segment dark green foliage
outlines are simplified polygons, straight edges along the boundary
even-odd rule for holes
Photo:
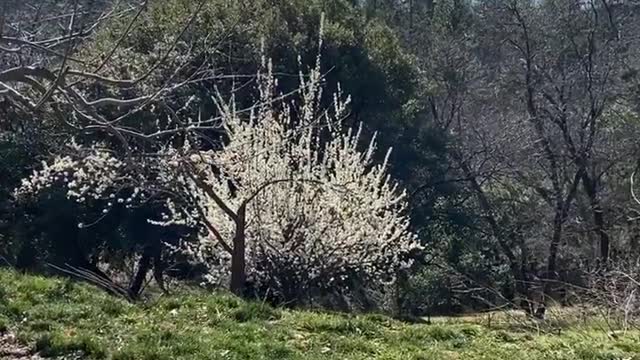
[[[9,324],[9,320],[4,316],[0,316],[0,334],[3,334],[7,332],[8,330]]]
[[[452,274],[437,269],[423,268],[408,279],[402,293],[403,299],[403,309],[408,312],[415,315],[425,315],[440,314],[450,312],[457,312],[459,305],[455,296],[452,292],[452,285],[451,280],[455,278]]]
[[[94,359],[102,359],[106,358],[105,347],[98,344],[89,336],[78,336],[72,339],[64,339],[58,334],[43,333],[41,336],[36,339],[35,346],[35,350],[39,352],[42,356],[49,357],[53,357],[71,354],[79,352],[84,355],[89,356]]]
[[[268,321],[269,320],[278,320],[281,316],[279,312],[271,307],[267,305],[255,302],[244,304],[240,307],[232,312],[232,317],[239,322],[244,322],[260,320]]]

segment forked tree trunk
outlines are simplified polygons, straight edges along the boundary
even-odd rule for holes
[[[138,262],[137,270],[131,283],[128,290],[129,296],[133,299],[137,299],[139,296],[143,285],[148,273],[151,268],[152,264],[152,251],[150,246],[147,246],[143,252],[142,256]]]
[[[129,296],[133,299],[137,299],[142,292],[144,283],[150,270],[153,268],[153,274],[160,288],[165,291],[162,279],[161,248],[161,244],[160,240],[152,239],[145,247],[138,263],[137,270],[131,282],[128,290]]]

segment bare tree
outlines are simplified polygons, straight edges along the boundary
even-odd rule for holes
[[[467,185],[487,227],[487,235],[493,238],[507,260],[519,294],[527,299],[535,278],[542,279],[548,297],[564,269],[559,262],[568,256],[562,250],[574,238],[577,246],[589,242],[591,232],[598,238],[598,259],[605,265],[610,257],[613,206],[605,205],[613,190],[611,177],[624,168],[637,149],[633,142],[635,127],[626,120],[629,107],[627,85],[621,80],[630,69],[637,46],[637,38],[631,29],[634,25],[634,13],[607,2],[586,2],[581,5],[571,1],[484,1],[472,7],[476,23],[474,32],[468,32],[468,24],[457,29],[450,19],[454,12],[445,5],[436,6],[431,22],[433,37],[422,52],[423,63],[431,93],[428,99],[431,116],[439,129],[447,134],[451,142],[448,148],[453,175],[451,180]],[[545,271],[538,272],[536,262],[545,262]],[[585,224],[579,216],[589,215]]]

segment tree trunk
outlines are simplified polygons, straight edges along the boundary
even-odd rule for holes
[[[398,268],[396,271],[396,277],[394,287],[395,306],[396,318],[402,318],[403,314],[402,288],[401,282],[403,279],[403,275],[402,270]]]
[[[527,268],[529,259],[528,251],[523,238],[521,238],[520,244],[521,252],[520,265],[518,269],[515,263],[511,264],[511,271],[514,277],[516,294],[521,296],[518,306],[530,314],[533,314],[534,305],[531,300],[530,281]]]
[[[236,223],[236,231],[233,240],[233,246],[231,270],[231,281],[230,288],[233,293],[239,296],[243,295],[245,288],[246,277],[245,240],[245,231],[246,225],[245,212],[245,208],[241,207],[238,212]]]
[[[531,314],[532,308],[531,296],[529,289],[529,282],[525,266],[518,267],[517,264],[514,263],[510,265],[511,272],[514,280],[515,286],[516,299],[508,299],[511,301],[521,309]],[[515,300],[519,297],[518,303],[515,303]]]
[[[153,268],[153,276],[161,289],[161,290],[165,291],[164,284],[162,276],[163,270],[161,255],[162,255],[162,241],[154,236],[147,240],[141,257],[138,263],[137,270],[131,283],[128,290],[130,297],[134,299],[138,298],[142,290],[143,285],[149,271]]]
[[[21,245],[18,252],[15,265],[18,270],[24,271],[35,270],[37,263],[37,253],[35,245],[30,242],[33,241],[29,239],[24,241]]]
[[[548,261],[547,266],[547,277],[553,276],[557,271],[557,258],[558,248],[562,237],[563,223],[564,221],[561,212],[556,212],[553,223],[553,230],[552,237],[549,249]]]
[[[153,260],[153,275],[155,280],[159,287],[163,292],[167,292],[164,283],[163,275],[164,269],[164,265],[162,261],[162,254],[159,245],[157,251],[154,251]]]
[[[600,260],[603,265],[607,263],[609,257],[610,243],[609,236],[606,229],[603,211],[600,205],[597,192],[597,185],[594,179],[591,178],[585,171],[582,176],[583,187],[589,198],[594,221],[595,229],[600,239],[599,247],[600,253]]]
[[[637,226],[636,221],[630,218],[627,222],[627,230],[629,234],[629,256],[631,257],[638,256],[640,251],[640,230]]]
[[[542,298],[539,302],[539,305],[534,314],[536,318],[544,319],[546,311],[546,302],[553,297],[553,290],[554,284],[557,279],[557,257],[559,245],[561,241],[565,215],[564,204],[558,204],[558,208],[554,217],[552,238],[550,243],[548,256],[546,273],[541,276],[542,284]]]
[[[153,256],[152,246],[146,246],[138,263],[137,270],[131,283],[128,290],[129,296],[133,299],[137,299],[139,296],[143,286],[144,282],[148,273],[151,268],[152,262],[152,254]]]
[[[413,24],[414,6],[414,0],[409,0],[409,31],[412,32],[413,30]]]

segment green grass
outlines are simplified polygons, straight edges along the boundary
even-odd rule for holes
[[[410,325],[379,315],[349,315],[275,309],[259,303],[245,301],[226,294],[207,294],[195,291],[175,296],[163,297],[151,304],[133,305],[112,297],[94,288],[65,280],[21,275],[10,271],[0,270],[0,331],[15,331],[19,339],[47,356],[63,356],[67,354],[83,354],[92,359],[136,360],[189,359],[451,359],[578,359],[590,360],[640,359],[640,332],[630,332],[613,340],[606,332],[591,326],[575,326],[550,334],[510,327],[505,323],[486,327],[481,318],[449,319],[430,325]]]

